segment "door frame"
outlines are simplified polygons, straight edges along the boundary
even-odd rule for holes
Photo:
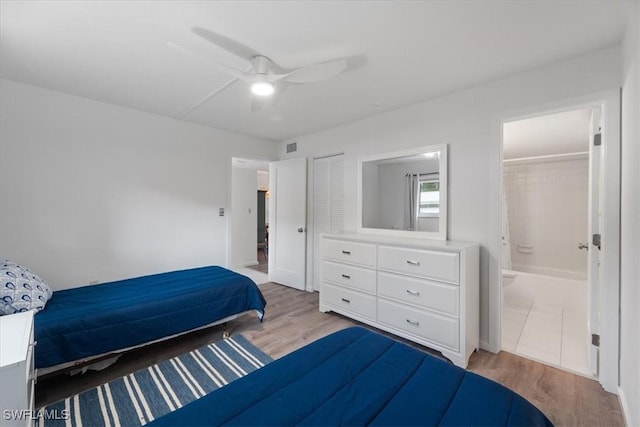
[[[492,144],[490,156],[490,216],[493,220],[489,242],[489,250],[492,255],[489,261],[489,298],[490,302],[489,319],[489,342],[483,342],[482,347],[496,353],[501,350],[502,310],[502,283],[501,264],[502,248],[500,235],[502,218],[501,203],[503,180],[503,124],[507,122],[556,113],[575,109],[600,106],[604,117],[603,149],[604,163],[604,200],[602,243],[602,275],[600,304],[600,354],[599,381],[606,391],[617,394],[619,379],[619,357],[620,253],[620,152],[620,89],[606,91],[499,113],[492,119]]]
[[[601,250],[595,250],[596,246],[592,241],[592,232],[601,233],[602,223],[600,213],[603,209],[601,191],[603,191],[601,170],[603,161],[602,151],[603,145],[595,146],[595,135],[600,133],[603,122],[603,108],[592,108],[589,126],[588,185],[587,230],[587,281],[587,322],[588,332],[600,334],[600,298],[595,298],[599,293],[602,280],[601,273]],[[593,341],[589,339],[587,360],[589,372],[599,374],[599,348],[593,345]]]
[[[265,162],[269,164],[276,160],[270,157],[263,157],[241,153],[232,152],[229,155],[227,163],[227,189],[226,206],[224,206],[226,222],[226,234],[225,232],[226,244],[225,263],[224,267],[229,269],[233,267],[232,262],[232,248],[233,244],[232,239],[233,235],[232,224],[232,219],[233,213],[231,208],[233,195],[233,159],[236,158],[252,161]]]

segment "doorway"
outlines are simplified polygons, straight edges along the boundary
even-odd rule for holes
[[[306,189],[307,165],[306,158],[302,157],[276,161],[261,160],[233,157],[231,161],[229,175],[229,200],[230,210],[227,240],[227,267],[251,278],[258,284],[272,282],[304,290],[306,285]],[[264,195],[265,229],[265,240],[259,237],[258,201],[262,191]],[[266,257],[267,265],[260,266],[259,255]],[[221,207],[220,215],[225,216],[225,210]],[[265,189],[265,179],[268,185]],[[266,247],[260,244],[267,243]]]
[[[588,250],[597,251],[588,244],[589,202],[589,150],[591,121],[600,117],[599,108],[587,107],[573,110],[504,123],[503,132],[502,269],[503,300],[502,309],[502,349],[529,358],[582,375],[592,376],[589,362],[588,305]]]
[[[264,171],[258,170],[258,177],[257,204],[257,258],[258,264],[249,268],[268,274],[269,226],[269,208],[268,171]]]
[[[620,100],[619,91],[609,91],[546,105],[527,112],[521,111],[503,115],[501,121],[497,122],[496,135],[500,135],[496,168],[498,185],[493,195],[499,220],[496,226],[497,269],[490,274],[497,279],[497,286],[492,288],[492,300],[500,309],[493,312],[497,316],[491,318],[494,341],[499,344],[495,350],[508,349],[509,341],[501,332],[505,331],[510,320],[502,310],[505,300],[509,299],[508,287],[514,286],[520,273],[516,271],[515,277],[509,270],[502,274],[503,266],[508,267],[508,254],[514,255],[513,261],[521,262],[517,255],[530,256],[536,254],[545,255],[544,247],[537,247],[529,242],[515,242],[512,235],[513,227],[503,227],[512,214],[503,208],[508,205],[503,198],[503,171],[508,170],[503,163],[506,156],[502,145],[508,137],[504,132],[508,123],[587,108],[591,109],[590,122],[592,126],[584,131],[590,133],[588,155],[589,196],[586,210],[591,215],[583,239],[574,243],[576,249],[585,246],[589,248],[587,259],[587,292],[585,296],[587,311],[587,329],[586,340],[588,368],[586,375],[597,379],[607,391],[616,393],[618,381],[619,281],[620,143]],[[524,181],[526,190],[534,191],[537,184],[527,181],[527,174],[520,170],[515,177]],[[525,341],[546,340],[544,333],[530,334]],[[554,301],[564,313],[560,293],[555,288]],[[550,270],[531,269],[522,275],[543,273],[548,274]],[[562,364],[551,363],[529,353],[528,357],[562,368]],[[562,357],[562,322],[559,334],[560,357]],[[553,205],[554,201],[541,198],[536,203]],[[557,280],[571,280],[576,279],[565,275]],[[528,317],[536,301],[533,301],[526,315]],[[567,230],[563,229],[555,234],[567,234]],[[544,323],[543,319],[538,318],[538,323]]]
[[[233,157],[231,164],[231,183],[229,257],[229,267],[234,270],[250,277],[259,284],[268,282],[268,250],[267,233],[269,222],[268,197],[269,189],[269,161]]]

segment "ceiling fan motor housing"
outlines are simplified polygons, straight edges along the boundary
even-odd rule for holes
[[[269,73],[271,60],[267,57],[259,55],[252,57],[251,61],[254,69],[255,73],[265,75]]]

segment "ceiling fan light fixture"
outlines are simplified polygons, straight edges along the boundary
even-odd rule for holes
[[[273,84],[269,82],[263,81],[254,82],[251,86],[251,90],[254,95],[259,96],[269,96],[273,94],[275,90],[275,88]]]

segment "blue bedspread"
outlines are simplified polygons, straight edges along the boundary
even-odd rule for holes
[[[150,423],[148,427],[173,426],[270,425],[373,425],[480,426],[551,426],[550,421],[536,408],[517,394],[490,380],[469,372],[401,343],[362,328],[349,328],[312,343],[242,378]]]
[[[262,318],[266,301],[252,279],[221,267],[205,267],[165,273],[54,292],[46,307],[35,315],[34,335],[37,342],[35,349],[35,365],[38,369],[138,345],[183,332],[250,310],[256,310]]]

